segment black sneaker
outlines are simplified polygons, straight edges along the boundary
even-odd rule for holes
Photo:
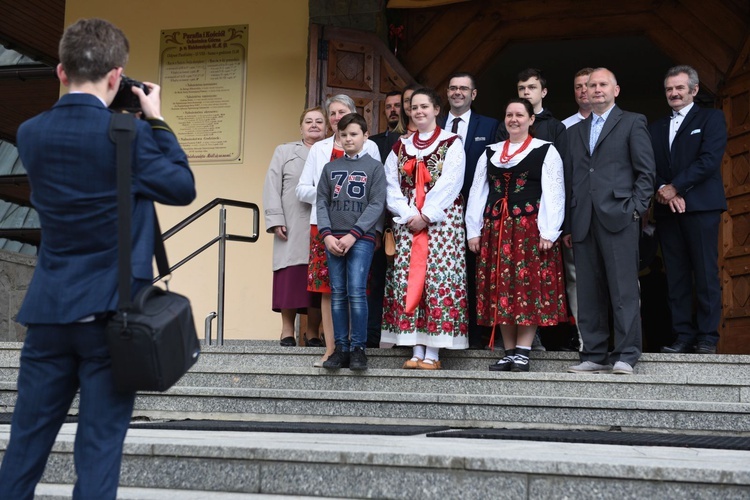
[[[323,364],[323,368],[329,369],[333,369],[348,368],[350,360],[350,353],[343,351],[341,346],[336,346],[335,351]]]
[[[529,358],[525,356],[518,356],[514,356],[514,358],[510,370],[513,372],[529,372]]]
[[[515,348],[515,353],[511,367],[511,372],[529,372],[529,358],[530,350],[523,348]]]
[[[365,353],[365,349],[359,347],[353,349],[350,353],[349,366],[350,370],[357,371],[362,371],[367,370],[367,358]]]
[[[510,371],[513,363],[513,358],[515,351],[514,349],[510,349],[505,351],[505,356],[499,360],[495,363],[489,366],[489,371]]]
[[[716,345],[706,341],[698,341],[694,347],[693,352],[699,354],[716,354]]]

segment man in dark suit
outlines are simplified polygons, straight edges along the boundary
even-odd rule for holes
[[[691,66],[675,66],[666,73],[665,92],[672,114],[651,124],[650,129],[656,164],[655,195],[654,213],[667,276],[668,297],[675,343],[660,350],[667,353],[715,353],[721,316],[721,294],[718,264],[718,236],[721,214],[727,207],[720,168],[727,141],[727,133],[723,112],[715,109],[703,109],[693,102],[699,88],[698,73]],[[693,322],[693,291],[697,299],[696,322]]]
[[[369,137],[376,144],[380,152],[382,162],[384,163],[393,146],[401,135],[398,131],[401,113],[401,91],[392,91],[387,93],[384,103],[384,112],[387,123],[387,129],[383,132]]]
[[[117,202],[115,146],[108,134],[112,111],[107,108],[117,93],[128,56],[128,41],[120,30],[103,19],[80,20],[66,30],[61,41],[57,76],[71,90],[51,109],[20,125],[17,136],[19,155],[27,171],[32,191],[31,201],[39,214],[43,235],[34,276],[16,320],[29,326],[22,351],[18,381],[18,394],[13,415],[9,442],[0,471],[0,499],[32,499],[56,436],[79,389],[80,397],[75,449],[76,481],[73,498],[116,498],[123,442],[132,413],[135,394],[115,392],[109,354],[104,334],[107,319],[117,307],[118,252],[117,247]],[[154,201],[175,205],[189,204],[195,197],[194,181],[186,156],[160,114],[160,87],[146,82],[150,90],[148,97],[139,87],[132,92],[139,98],[145,120],[137,120],[137,134],[132,147],[132,223],[133,227],[132,272],[134,293],[151,282],[155,231]]]
[[[370,271],[368,303],[367,347],[378,348],[380,343],[385,279],[388,264],[384,246],[379,244],[374,252]],[[401,113],[401,99],[402,93],[398,91],[391,91],[386,94],[384,105],[384,112],[387,123],[387,128],[385,132],[369,137],[378,147],[381,159],[384,163],[401,134],[398,132]]]
[[[569,144],[566,166],[567,201],[568,211],[565,224],[565,244],[572,245],[577,273],[577,291],[579,307],[579,328],[583,342],[580,364],[569,368],[568,372],[632,374],[642,351],[638,277],[639,265],[638,245],[642,216],[646,213],[653,192],[654,158],[645,117],[641,115],[622,111],[614,104],[619,90],[614,74],[604,67],[591,72],[588,82],[588,97],[594,111],[588,118],[568,130]],[[613,352],[608,356],[609,325],[607,296],[613,308],[615,342]]]
[[[445,119],[441,119],[439,125],[443,128],[458,134],[463,142],[466,158],[466,165],[463,186],[461,191],[466,205],[473,180],[477,162],[487,146],[493,143],[499,124],[497,120],[472,112],[471,106],[477,95],[477,91],[474,76],[468,73],[461,72],[453,74],[450,78],[447,93],[450,109]],[[468,250],[468,245],[466,251],[467,284],[469,328],[469,340],[470,348],[477,349],[482,349],[486,344],[483,338],[483,328],[476,324],[476,254]]]

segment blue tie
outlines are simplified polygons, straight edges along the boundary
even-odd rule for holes
[[[595,115],[595,119],[593,121],[591,129],[590,138],[590,152],[592,154],[602,129],[604,123],[604,119],[600,116]]]

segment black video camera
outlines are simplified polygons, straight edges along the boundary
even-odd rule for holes
[[[141,105],[138,96],[133,93],[131,89],[133,87],[138,87],[142,89],[147,96],[149,92],[149,88],[143,83],[122,75],[119,89],[114,99],[109,107],[114,110],[121,111],[126,111],[132,113],[136,113],[142,111]]]

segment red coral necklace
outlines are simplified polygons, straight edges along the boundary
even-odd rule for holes
[[[500,162],[505,164],[509,163],[511,159],[526,149],[529,145],[532,139],[532,135],[528,135],[526,139],[519,148],[512,154],[508,154],[509,151],[510,139],[506,140],[501,153]]]
[[[437,139],[440,133],[441,128],[437,125],[433,133],[428,139],[424,141],[419,138],[419,133],[417,132],[413,135],[412,141],[414,146],[418,149],[423,150],[427,148],[433,144]]]

